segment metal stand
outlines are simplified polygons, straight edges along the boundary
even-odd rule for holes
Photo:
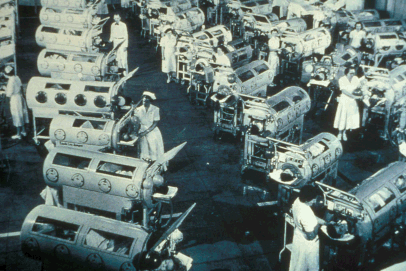
[[[285,220],[284,227],[284,240],[283,249],[280,251],[279,256],[279,260],[280,262],[282,258],[282,254],[285,250],[289,250],[291,253],[293,244],[287,242],[288,238],[288,226],[294,227],[292,228],[294,229],[295,227],[293,217],[286,213],[284,215]],[[293,237],[293,234],[292,235]]]

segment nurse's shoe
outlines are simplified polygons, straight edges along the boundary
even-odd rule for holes
[[[169,77],[167,80],[167,83],[170,83],[171,81],[171,79]]]
[[[14,135],[10,138],[14,139],[19,140],[21,139],[21,136],[19,135]]]
[[[342,134],[341,133],[337,135],[338,140],[340,140],[341,142],[342,138]]]
[[[347,136],[344,132],[343,136],[343,140],[346,141],[347,141]]]
[[[26,135],[27,137],[27,133],[24,131],[25,132],[21,132],[21,135],[25,137]]]

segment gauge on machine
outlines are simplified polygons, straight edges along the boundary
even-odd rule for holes
[[[107,193],[111,191],[111,185],[110,181],[104,178],[100,180],[98,184],[100,190],[103,192]]]
[[[54,133],[55,138],[58,140],[64,140],[66,138],[66,134],[64,130],[60,129],[57,129]]]
[[[52,168],[51,168],[46,171],[46,178],[50,181],[54,182],[58,181],[59,175],[56,169]]]
[[[77,173],[72,176],[71,180],[75,186],[76,186],[80,187],[84,185],[84,178],[81,174]]]
[[[86,132],[82,131],[81,131],[77,134],[77,138],[79,142],[84,143],[88,141],[88,134]]]
[[[107,145],[110,141],[109,136],[107,134],[103,134],[99,136],[99,143],[102,145]]]
[[[126,189],[126,192],[129,197],[134,197],[135,199],[138,195],[138,192],[135,186],[131,184],[132,185],[128,185]]]
[[[325,164],[327,164],[327,165],[331,163],[331,159],[329,155],[327,155],[326,157],[325,155],[324,161],[325,159]]]

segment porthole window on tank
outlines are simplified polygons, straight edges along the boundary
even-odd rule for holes
[[[57,93],[55,96],[55,102],[60,105],[62,105],[66,104],[67,100],[66,95],[63,93]]]
[[[36,96],[36,100],[40,103],[46,103],[47,101],[47,94],[43,91],[39,91]]]
[[[83,94],[80,94],[76,95],[75,99],[75,103],[80,106],[82,106],[86,105],[87,101],[85,96]]]
[[[102,96],[98,96],[94,99],[94,103],[97,107],[101,108],[105,107],[107,103],[106,104],[106,99]]]

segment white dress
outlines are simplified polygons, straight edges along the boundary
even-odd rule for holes
[[[354,48],[357,49],[361,47],[361,42],[363,38],[364,40],[366,36],[366,32],[363,30],[358,31],[356,30],[352,30],[349,35],[349,38],[353,40],[351,41],[350,45]]]
[[[223,54],[224,55],[218,55],[216,52],[215,56],[216,60],[216,64],[227,67],[231,67],[231,63],[229,57],[228,59],[227,55]]]
[[[159,157],[164,154],[164,146],[162,136],[160,131],[158,127],[156,127],[145,136],[139,139],[140,153],[140,158],[150,159],[154,161]],[[147,112],[143,105],[139,107],[135,110],[134,115],[140,119],[140,128],[139,132],[143,132],[148,129],[152,125],[154,121],[159,121],[160,119],[159,108],[151,104]]]
[[[117,57],[118,67],[126,69],[127,72],[128,70],[128,53],[126,49],[127,47],[128,49],[128,35],[126,23],[120,22],[118,24],[114,22],[111,26],[110,39],[113,43],[114,48],[117,44],[123,42],[123,43],[120,47],[117,52]]]
[[[26,103],[22,95],[21,89],[22,85],[20,78],[17,76],[11,76],[8,81],[6,91],[6,96],[10,98],[10,110],[12,117],[14,126],[18,127],[22,127],[25,123],[29,123],[29,118]]]
[[[278,74],[278,69],[280,61],[279,57],[276,51],[274,51],[280,48],[280,39],[277,37],[271,37],[268,42],[268,46],[270,51],[268,58],[268,63],[270,64],[270,68],[273,72],[274,76]]]
[[[360,127],[360,116],[358,106],[356,100],[350,97],[343,93],[339,96],[339,101],[334,123],[334,128],[342,130],[356,129]],[[354,76],[350,82],[347,77],[348,76],[344,76],[339,79],[339,85],[340,89],[343,89],[351,93],[360,86],[360,82],[358,77]]]
[[[160,44],[163,49],[162,54],[163,52],[162,67],[162,72],[166,73],[175,72],[176,72],[176,62],[175,49],[176,43],[177,41],[176,36],[172,35],[170,36],[166,35],[161,39]]]
[[[305,237],[305,232],[313,232],[318,223],[317,219],[312,210],[309,206],[301,202],[298,197],[293,204],[292,209],[293,217],[295,225],[289,271],[319,271],[319,239],[317,235],[313,240],[307,240]]]

